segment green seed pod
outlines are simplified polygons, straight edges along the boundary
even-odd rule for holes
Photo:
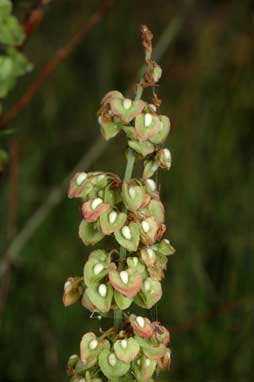
[[[171,154],[169,150],[166,147],[165,149],[161,149],[158,153],[157,152],[156,159],[158,163],[161,168],[164,168],[169,170],[171,168],[172,160]]]
[[[138,114],[140,114],[146,105],[146,103],[145,102],[140,100],[136,101],[132,101],[132,100],[126,98],[122,99],[118,98],[113,98],[110,102],[111,109],[113,113],[119,117],[120,117],[123,122],[128,123],[132,121]]]
[[[93,312],[97,311],[97,309],[92,303],[87,294],[87,289],[86,289],[83,294],[81,301],[82,306],[84,307],[91,312]]]
[[[99,365],[103,373],[107,378],[112,379],[123,376],[124,375],[128,372],[130,368],[130,364],[120,360],[117,358],[114,352],[110,352],[110,350],[106,349],[99,354]]]
[[[147,277],[147,274],[146,269],[144,265],[136,256],[132,257],[129,256],[127,259],[127,263],[129,267],[140,274],[141,274],[142,278],[143,279]]]
[[[157,257],[156,256],[156,252],[150,247],[146,248],[144,248],[140,250],[141,257],[143,261],[146,265],[148,267],[150,267],[154,265],[156,261]]]
[[[108,283],[103,283],[101,284],[97,284],[96,286],[90,287],[86,289],[86,293],[89,299],[94,306],[100,311],[104,313],[106,313],[111,309],[111,305],[113,296],[113,290],[110,284]]]
[[[149,309],[159,301],[162,295],[162,291],[161,284],[159,281],[154,280],[151,278],[147,278],[143,283],[142,287],[139,293],[135,296],[134,301],[137,305],[144,308]]]
[[[112,99],[117,99],[115,98],[122,99],[124,98],[122,94],[118,91],[114,90],[113,91],[109,91],[103,98],[101,102],[101,104],[105,104],[109,103]]]
[[[158,116],[147,112],[148,113],[141,114],[136,117],[135,122],[135,128],[137,133],[137,137],[139,141],[146,141],[150,138],[154,136],[159,132],[160,128],[160,120]]]
[[[107,119],[105,115],[103,115],[98,118],[98,119],[101,129],[101,133],[104,139],[107,141],[113,138],[120,132],[121,128],[121,124],[118,122],[111,121],[109,117]]]
[[[75,367],[77,363],[80,359],[78,355],[75,354],[70,356],[66,367],[66,371],[68,376],[72,376],[74,372]]]
[[[109,349],[110,345],[108,341],[104,339],[97,339],[96,335],[92,332],[87,332],[82,338],[80,345],[80,357],[83,363],[87,365],[88,368],[94,365],[101,350],[106,348]]]
[[[68,197],[71,198],[76,198],[80,197],[81,198],[86,199],[90,191],[91,192],[93,188],[93,186],[90,180],[90,174],[83,172],[77,172],[73,177],[70,182],[69,188],[68,191]]]
[[[123,201],[127,209],[131,211],[135,211],[140,208],[143,203],[145,195],[144,189],[142,186],[138,185],[136,181],[133,180],[129,182],[123,182],[122,189],[122,195]]]
[[[138,138],[136,129],[132,126],[124,125],[123,124],[122,129],[125,133],[129,139],[133,140],[137,140]]]
[[[132,222],[128,225],[123,226],[120,230],[114,233],[116,239],[119,244],[126,249],[131,252],[137,250],[139,244],[140,236],[138,224],[134,222]]]
[[[76,278],[71,277],[69,278],[68,278],[64,285],[63,302],[64,306],[69,306],[73,304],[79,300],[83,292],[82,279],[75,277]]]
[[[155,360],[151,360],[144,355],[134,360],[131,365],[132,369],[137,381],[147,381],[153,374],[155,370],[157,363]]]
[[[168,117],[163,115],[159,117],[160,121],[160,127],[158,132],[153,136],[149,138],[150,141],[155,144],[162,144],[166,139],[169,133],[170,129],[170,121]]]
[[[150,340],[149,340],[136,336],[134,337],[137,343],[139,344],[143,351],[146,356],[151,360],[158,360],[165,355],[165,354],[167,350],[166,346],[162,343],[159,343],[155,344]]]
[[[131,338],[118,340],[114,343],[114,351],[118,359],[120,360],[128,363],[134,360],[138,354],[140,349],[140,347],[138,343],[134,338],[130,337]]]
[[[150,321],[150,320],[141,316],[137,316],[133,314],[132,313],[129,317],[129,320],[132,327],[134,331],[134,333],[141,337],[145,338],[149,338],[153,335],[154,331],[154,330]]]
[[[100,216],[100,224],[101,230],[105,235],[109,235],[115,232],[120,230],[124,225],[127,219],[127,215],[124,213],[119,213],[115,210],[111,210],[106,212]]]
[[[144,210],[146,215],[154,217],[157,222],[161,224],[164,223],[165,219],[165,210],[163,205],[161,201],[160,200],[152,199]]]
[[[116,304],[119,309],[124,310],[128,308],[129,308],[133,301],[133,299],[132,297],[128,297],[124,295],[116,290],[114,290],[114,299]]]
[[[155,263],[151,266],[147,267],[148,271],[149,274],[152,279],[157,281],[161,281],[163,279],[164,275],[163,269],[163,264],[161,260],[160,259],[156,259]]]
[[[94,257],[89,258],[89,260],[85,263],[84,270],[84,281],[86,285],[86,286],[91,287],[89,286],[94,286],[99,283],[99,281],[103,279],[108,273],[108,266],[110,262],[110,255],[106,255],[106,254],[105,250],[101,252],[105,252],[105,257],[106,257],[105,261],[102,261],[98,260]]]
[[[148,141],[140,142],[137,140],[128,140],[128,144],[130,148],[131,148],[138,153],[144,157],[154,152],[155,150],[155,149],[154,145],[150,142]]]
[[[150,161],[146,161],[145,164],[143,174],[143,179],[151,178],[155,173],[158,169],[159,168],[159,164],[155,161],[151,160]]]
[[[175,253],[175,248],[173,247],[168,239],[163,239],[160,243],[156,244],[156,249],[158,250],[159,254],[166,256],[169,256]]]
[[[85,220],[82,220],[79,227],[79,236],[85,245],[94,245],[104,238],[104,234],[98,230],[98,226],[97,223],[91,223]]]
[[[132,297],[136,295],[140,289],[142,284],[142,276],[138,272],[133,269],[129,269],[118,272],[116,269],[115,264],[112,264],[112,268],[109,272],[109,278],[110,282],[114,289],[123,294],[123,295],[128,297]]]

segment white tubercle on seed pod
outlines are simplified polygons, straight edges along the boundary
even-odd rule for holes
[[[117,217],[117,212],[113,210],[109,215],[109,220],[110,224],[112,224],[116,221]]]
[[[119,275],[121,280],[124,284],[128,284],[129,278],[128,272],[126,271],[121,271]]]
[[[94,274],[97,275],[104,269],[104,265],[101,263],[99,263],[95,265],[93,269]]]
[[[98,118],[98,122],[101,126],[102,122],[102,117],[100,115]]]
[[[146,233],[150,230],[150,226],[148,222],[146,221],[142,221],[141,225],[144,232]]]
[[[135,255],[133,258],[133,262],[134,266],[137,266],[138,264],[138,259]]]
[[[130,230],[128,226],[124,226],[121,231],[123,236],[124,236],[125,239],[130,240],[132,239],[132,236]]]
[[[145,361],[145,366],[148,367],[149,367],[151,363],[150,359],[147,358]]]
[[[67,280],[64,285],[64,289],[68,288],[71,284],[71,282]]]
[[[98,345],[98,341],[95,339],[94,339],[90,341],[89,345],[89,349],[91,350],[95,350],[96,349]]]
[[[144,328],[145,324],[145,321],[143,317],[141,316],[137,316],[136,319],[137,324],[142,328]]]
[[[164,155],[166,159],[170,159],[171,158],[171,154],[169,150],[168,149],[164,149],[163,152]]]
[[[164,239],[164,241],[166,244],[170,244],[170,241],[168,239]]]
[[[98,292],[101,297],[105,297],[107,293],[107,286],[104,284],[100,284],[98,290]]]
[[[148,179],[146,180],[147,186],[152,190],[150,191],[155,191],[157,187],[155,181],[152,179]]]
[[[70,360],[72,360],[78,358],[78,355],[74,354],[70,356],[69,359]]]
[[[147,293],[151,288],[151,284],[149,280],[146,280],[144,283],[144,288]]]
[[[155,113],[156,111],[157,110],[155,105],[153,104],[149,104],[149,106]]]
[[[147,248],[147,251],[146,249],[148,257],[151,259],[155,258],[155,253],[153,249],[151,248]]]
[[[132,100],[127,98],[126,97],[123,101],[123,106],[125,110],[128,110],[132,105]]]
[[[130,187],[129,190],[129,194],[132,200],[133,199],[134,199],[136,195],[136,191],[134,187]]]
[[[137,360],[137,365],[139,366],[141,363],[140,359]]]
[[[145,127],[149,127],[152,123],[153,118],[152,114],[148,113],[146,113],[144,117],[144,121]]]
[[[164,122],[160,121],[160,126],[159,130],[160,132],[163,128],[163,123]]]
[[[86,180],[88,175],[86,174],[88,173],[83,172],[81,173],[77,176],[76,181],[77,186],[79,186]]]
[[[102,174],[98,176],[97,179],[98,181],[102,181],[105,177],[105,174]]]
[[[122,339],[124,340],[121,340],[120,344],[123,349],[126,349],[128,345],[128,343],[126,339]]]
[[[111,366],[114,367],[116,365],[117,361],[115,354],[111,353],[108,357],[108,361]]]
[[[99,205],[103,203],[103,200],[100,198],[95,198],[92,202],[91,206],[94,211]]]

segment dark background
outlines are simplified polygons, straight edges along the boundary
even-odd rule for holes
[[[172,366],[170,373],[161,374],[157,381],[186,382],[250,382],[254,380],[254,306],[253,196],[254,174],[253,143],[254,139],[253,34],[253,8],[250,1],[169,1],[163,0],[115,1],[109,14],[91,31],[87,37],[57,69],[24,111],[8,125],[17,132],[4,138],[5,148],[12,148],[12,160],[0,179],[0,214],[1,218],[0,249],[3,260],[11,242],[24,239],[9,270],[7,279],[1,278],[0,381],[6,382],[25,381],[47,382],[66,381],[64,367],[69,355],[78,352],[80,338],[85,331],[99,328],[98,320],[89,320],[89,313],[78,304],[68,308],[62,306],[62,287],[67,277],[81,274],[84,262],[91,248],[83,247],[77,232],[81,215],[78,202],[67,200],[65,188],[62,183],[80,159],[87,154],[97,157],[89,165],[89,170],[108,170],[123,175],[125,142],[122,136],[112,140],[100,155],[96,152],[101,146],[93,147],[100,134],[95,114],[104,93],[114,88],[124,92],[132,86],[144,58],[139,37],[139,25],[147,23],[154,33],[154,46],[164,32],[165,51],[160,62],[164,71],[158,94],[163,101],[160,112],[171,116],[172,130],[167,143],[172,152],[173,164],[171,171],[161,173],[161,190],[167,213],[168,235],[177,250],[176,255],[170,258],[167,275],[163,283],[164,294],[155,311],[147,313],[159,320],[171,330]],[[58,48],[64,45],[87,21],[99,5],[99,1],[63,0],[52,0],[47,9],[46,17],[30,38],[25,48],[25,53],[34,65],[34,70],[20,81],[3,106],[7,109],[17,100]],[[21,20],[35,2],[22,0],[15,2],[15,13]],[[63,199],[51,208],[46,202],[54,189],[63,190]],[[180,27],[169,44],[172,23]],[[39,208],[47,214],[40,220],[40,215],[34,215]]]

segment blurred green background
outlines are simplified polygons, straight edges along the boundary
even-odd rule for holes
[[[105,92],[115,88],[125,93],[135,82],[136,74],[143,62],[143,54],[139,37],[139,26],[143,23],[149,25],[154,34],[154,46],[159,40],[164,52],[160,62],[164,71],[158,94],[162,100],[161,113],[169,115],[172,123],[172,131],[167,143],[172,153],[174,163],[170,172],[163,171],[160,176],[162,197],[167,212],[168,236],[178,251],[169,260],[168,272],[164,281],[164,294],[156,309],[148,312],[151,318],[157,318],[171,330],[172,370],[159,376],[158,381],[185,382],[250,382],[254,380],[254,247],[253,243],[254,189],[254,88],[253,83],[254,55],[253,34],[254,30],[253,3],[247,0],[217,1],[208,0],[184,1],[149,0],[131,1],[116,1],[110,11],[61,65],[24,110],[7,126],[13,133],[0,136],[2,146],[10,152],[10,160],[0,178],[0,211],[1,221],[0,240],[1,260],[5,259],[10,243],[21,239],[25,241],[8,271],[8,277],[0,278],[0,382],[30,381],[43,382],[67,381],[64,368],[69,355],[78,351],[80,338],[85,331],[99,328],[100,322],[94,319],[90,321],[88,312],[78,304],[65,309],[62,304],[62,287],[67,277],[81,274],[84,262],[91,249],[83,246],[77,232],[81,216],[79,202],[68,200],[62,183],[87,152],[96,158],[84,170],[111,170],[122,176],[125,164],[123,135],[112,140],[102,152],[100,143],[93,147],[99,136],[96,114],[100,100]],[[59,47],[63,46],[87,21],[101,2],[93,0],[52,0],[47,6],[44,20],[31,36],[24,51],[34,66],[34,70],[22,78],[3,105],[6,111],[18,99]],[[14,10],[20,21],[36,2],[28,0],[14,1]],[[178,27],[170,42],[172,22]],[[54,196],[60,199],[51,209],[48,198],[54,202]],[[48,213],[41,220],[37,210]]]

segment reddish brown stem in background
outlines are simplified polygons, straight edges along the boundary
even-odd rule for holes
[[[0,120],[0,128],[2,128],[9,122],[16,117],[17,114],[22,110],[29,104],[36,93],[37,93],[48,78],[56,69],[61,62],[69,56],[72,52],[81,42],[87,35],[103,18],[109,11],[113,5],[113,1],[109,0],[104,0],[98,10],[91,17],[88,21],[87,24],[82,27],[77,34],[74,35],[71,40],[67,42],[65,46],[57,50],[55,54],[51,60],[44,66],[38,75],[22,96],[20,98],[7,112],[5,112]]]

